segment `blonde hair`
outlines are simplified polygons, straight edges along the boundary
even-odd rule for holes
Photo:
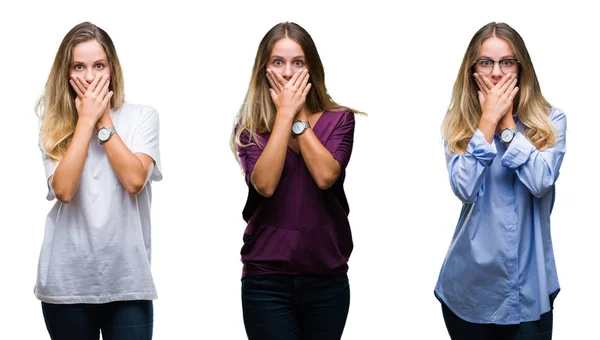
[[[78,117],[75,102],[76,94],[69,84],[70,71],[72,60],[72,53],[75,46],[80,43],[92,40],[96,40],[103,48],[107,56],[110,72],[111,82],[108,89],[114,92],[110,103],[112,108],[118,108],[124,103],[124,84],[121,66],[112,40],[104,30],[88,22],[83,22],[72,28],[63,39],[57,52],[43,93],[36,105],[36,110],[41,121],[40,134],[40,143],[43,151],[55,160],[60,160],[65,153],[72,139]]]
[[[230,140],[230,146],[237,159],[237,150],[239,146],[248,146],[241,142],[240,137],[245,132],[249,134],[249,141],[262,147],[257,138],[257,133],[271,132],[276,116],[276,108],[271,98],[266,73],[266,67],[275,43],[283,38],[290,38],[300,45],[305,55],[306,64],[310,75],[311,88],[307,96],[305,106],[309,112],[317,112],[327,110],[350,110],[356,113],[362,113],[355,110],[339,105],[332,100],[327,91],[325,84],[324,69],[315,44],[308,32],[297,24],[290,22],[286,22],[275,25],[268,31],[259,44],[246,97],[236,117]]]
[[[492,22],[482,27],[472,38],[465,54],[453,89],[451,104],[441,126],[443,138],[447,143],[447,149],[452,153],[464,153],[470,140],[475,133],[481,117],[481,109],[477,93],[478,87],[472,75],[473,71],[472,66],[479,57],[480,47],[486,39],[494,37],[502,39],[507,42],[514,54],[514,57],[520,61],[520,67],[518,83],[519,91],[514,101],[518,117],[525,127],[525,135],[528,139],[539,151],[552,146],[555,142],[555,134],[549,118],[550,104],[542,95],[536,74],[528,52],[522,38],[513,28],[506,24]]]

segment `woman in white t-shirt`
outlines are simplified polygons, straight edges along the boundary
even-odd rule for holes
[[[158,113],[151,107],[124,103],[124,87],[121,67],[112,41],[105,31],[90,23],[86,22],[75,26],[65,36],[57,52],[44,92],[37,106],[41,119],[40,142],[48,187],[48,200],[58,199],[46,219],[45,234],[40,256],[35,294],[41,301],[46,325],[52,339],[98,339],[100,331],[104,340],[117,339],[151,339],[153,320],[152,300],[157,297],[150,269],[150,227],[151,181],[162,180],[159,149],[159,126]]]

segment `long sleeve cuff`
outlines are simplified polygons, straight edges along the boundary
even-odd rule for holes
[[[493,142],[492,144],[488,143],[483,134],[478,128],[475,133],[469,142],[468,147],[467,145],[466,153],[471,155],[479,161],[486,165],[490,165],[497,154],[497,150],[495,145]]]
[[[524,135],[519,132],[517,133],[507,149],[501,160],[501,164],[505,167],[516,169],[524,164],[530,157],[531,153],[535,151],[535,147],[531,143]]]

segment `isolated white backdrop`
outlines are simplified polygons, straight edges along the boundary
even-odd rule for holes
[[[37,120],[32,109],[45,84],[56,50],[67,31],[78,22],[90,21],[107,30],[115,43],[124,71],[127,101],[155,106],[161,117],[161,146],[164,180],[154,185],[153,220],[153,271],[160,298],[155,303],[155,339],[245,339],[240,302],[240,251],[244,226],[241,214],[247,190],[241,172],[227,146],[233,118],[243,100],[259,41],[270,27],[281,21],[295,21],[307,29],[317,44],[325,69],[328,89],[334,100],[369,113],[369,117],[357,117],[354,151],[347,172],[346,187],[355,244],[349,270],[352,298],[344,339],[448,339],[439,305],[432,292],[461,207],[449,187],[438,128],[450,100],[451,89],[467,44],[478,28],[491,21],[506,21],[521,33],[530,51],[545,97],[566,112],[568,120],[568,150],[557,186],[557,197],[552,220],[554,243],[562,291],[555,303],[555,340],[593,338],[600,301],[597,285],[599,227],[598,160],[594,146],[598,144],[600,75],[597,19],[593,11],[577,1],[560,2],[428,1],[392,4],[373,0],[357,2],[341,1],[226,1],[192,4],[178,1],[128,2],[25,1],[0,4],[0,98],[1,126],[0,193],[0,339],[48,339],[40,307],[32,292],[43,233],[45,216],[52,205],[44,199],[46,188],[42,163],[37,144]]]

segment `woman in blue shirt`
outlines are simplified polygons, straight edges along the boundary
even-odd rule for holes
[[[460,216],[435,289],[435,294],[441,302],[447,328],[452,339],[552,339],[552,303],[559,289],[550,231],[550,218],[555,196],[554,187],[565,152],[566,117],[562,111],[551,106],[543,96],[528,52],[520,35],[507,24],[493,22],[482,27],[473,37],[464,56],[453,91],[452,102],[443,122],[446,158],[451,188],[463,204]]]

